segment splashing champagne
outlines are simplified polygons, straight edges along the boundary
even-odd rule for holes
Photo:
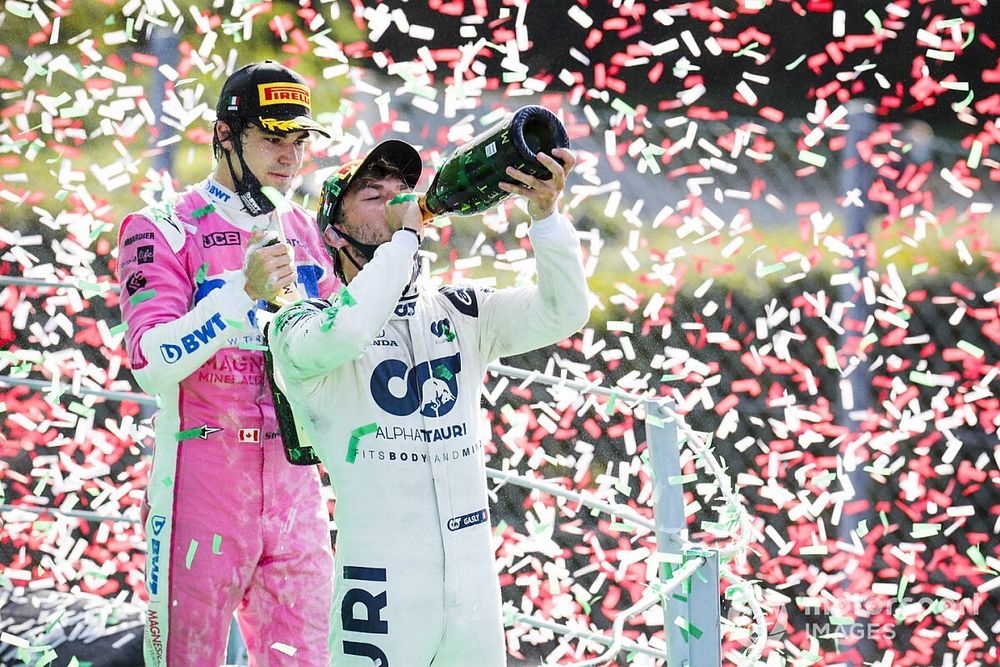
[[[510,166],[543,180],[549,180],[553,174],[535,157],[540,151],[550,155],[555,148],[567,148],[570,142],[564,126],[552,112],[540,106],[525,106],[517,110],[495,126],[479,135],[452,153],[439,168],[429,189],[418,201],[425,219],[446,214],[465,216],[484,212],[508,198],[512,194],[499,188],[500,181],[511,181],[505,170]]]

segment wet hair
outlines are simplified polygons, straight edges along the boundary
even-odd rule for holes
[[[359,172],[352,177],[349,184],[338,201],[334,214],[332,226],[341,229],[345,228],[346,218],[342,204],[344,200],[351,192],[356,191],[365,180],[380,180],[392,178],[405,182],[404,173],[400,168],[383,157],[366,166],[364,172]],[[339,249],[330,248],[335,273],[343,283],[347,283],[344,273],[343,266],[344,259]]]

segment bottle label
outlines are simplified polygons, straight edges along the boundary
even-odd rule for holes
[[[485,152],[487,157],[492,157],[497,151],[496,142],[492,142],[485,147]]]

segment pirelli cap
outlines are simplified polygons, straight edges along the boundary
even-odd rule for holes
[[[267,131],[281,133],[300,131],[314,131],[329,137],[329,133],[311,118],[311,92],[304,78],[292,70],[276,62],[268,60],[244,66],[233,73],[224,84],[216,110],[218,120],[235,119],[251,122]]]
[[[336,212],[347,188],[356,174],[364,172],[368,166],[380,160],[384,160],[398,168],[405,184],[411,189],[415,187],[421,175],[422,165],[420,154],[412,145],[400,140],[390,139],[382,142],[370,150],[364,158],[350,161],[343,164],[325,181],[322,190],[317,216],[321,234],[336,218]]]

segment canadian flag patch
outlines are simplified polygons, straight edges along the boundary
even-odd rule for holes
[[[260,430],[255,428],[241,428],[238,433],[239,443],[260,443]]]

